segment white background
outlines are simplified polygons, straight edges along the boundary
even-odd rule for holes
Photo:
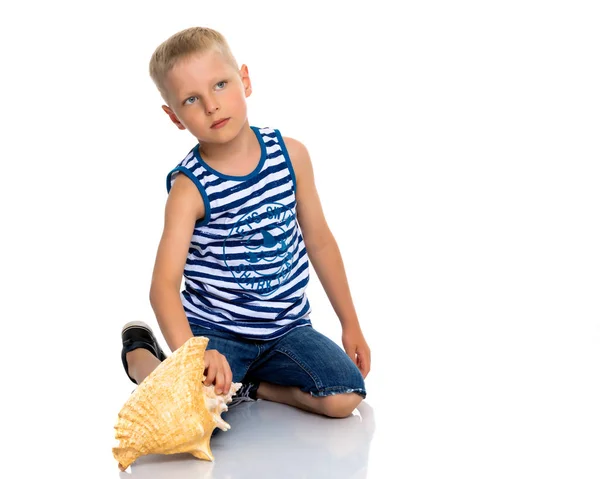
[[[378,424],[371,448],[369,477],[436,478],[587,478],[598,477],[600,440],[599,219],[600,38],[595,1],[518,1],[492,2],[268,2],[4,2],[0,10],[2,109],[0,137],[2,232],[0,253],[2,340],[2,429],[9,446],[4,448],[2,477],[27,477],[44,473],[68,477],[118,477],[110,451],[116,414],[132,388],[120,364],[120,327],[136,318],[157,325],[147,297],[163,219],[166,175],[195,143],[189,133],[177,130],[160,108],[162,102],[146,71],[152,50],[172,33],[193,25],[211,26],[226,35],[238,61],[249,66],[254,92],[248,100],[250,123],[274,127],[306,144],[311,154],[324,209],[343,254],[354,299],[373,360],[367,386]],[[314,325],[339,343],[340,327],[314,273],[309,289]]]

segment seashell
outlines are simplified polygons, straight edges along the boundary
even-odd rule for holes
[[[118,418],[115,426],[115,437],[120,443],[112,449],[113,455],[118,462],[119,468],[123,471],[139,457],[150,454],[166,454],[189,453],[200,459],[213,461],[214,457],[210,448],[211,435],[216,427],[224,431],[230,430],[230,425],[221,418],[222,411],[227,411],[227,405],[242,383],[232,383],[229,391],[225,394],[216,394],[213,385],[207,387],[202,383],[206,378],[204,374],[204,355],[209,339],[205,337],[192,337],[156,368],[137,388],[128,399],[118,414]]]

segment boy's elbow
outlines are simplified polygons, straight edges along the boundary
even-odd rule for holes
[[[304,239],[306,248],[308,252],[312,255],[317,254],[324,250],[329,250],[336,247],[337,243],[332,233],[327,229],[326,229],[319,232],[319,234]]]
[[[155,285],[153,284],[152,284],[149,291],[149,300],[150,304],[153,308],[156,306],[156,302],[157,290]]]
[[[155,299],[156,293],[154,285],[151,285],[149,292],[149,301],[152,306],[154,306]]]
[[[156,303],[164,298],[165,293],[175,293],[179,296],[179,286],[169,282],[165,281],[158,281],[154,280],[151,284],[149,292],[149,298],[150,304],[154,307]]]

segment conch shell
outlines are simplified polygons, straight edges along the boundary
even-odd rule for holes
[[[113,455],[118,462],[119,469],[123,471],[139,457],[150,454],[166,454],[189,453],[200,459],[213,461],[214,457],[210,448],[211,435],[216,427],[224,431],[230,429],[230,425],[221,418],[221,412],[228,410],[227,405],[242,383],[232,383],[227,394],[216,394],[213,385],[207,387],[202,383],[206,378],[204,374],[204,355],[209,339],[205,337],[192,337],[163,362],[139,385],[126,402],[119,413],[115,428],[115,436],[119,443],[113,450]]]

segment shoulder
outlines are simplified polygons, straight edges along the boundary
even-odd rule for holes
[[[205,207],[203,199],[196,184],[191,175],[187,169],[174,171],[172,178],[172,185],[168,193],[167,206],[168,211],[172,214],[181,212],[183,215],[193,216],[195,220],[202,219],[205,214]]]
[[[309,175],[312,176],[312,167],[310,155],[306,146],[299,140],[289,137],[282,137],[286,148],[295,173],[297,177]]]
[[[297,159],[301,159],[308,156],[308,151],[305,145],[300,141],[294,138],[288,137],[282,137],[288,152],[292,160],[295,158]]]

